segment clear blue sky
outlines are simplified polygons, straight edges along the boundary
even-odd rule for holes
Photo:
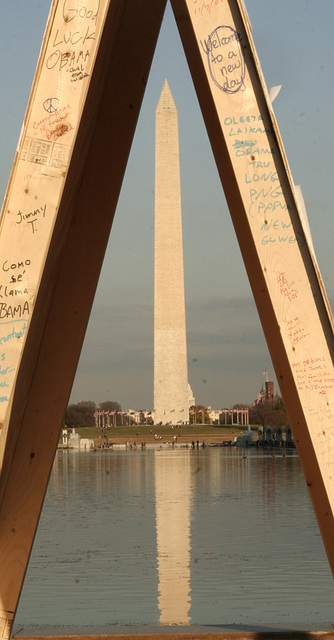
[[[257,395],[263,381],[263,371],[267,370],[279,391],[221,186],[172,12],[168,5],[157,47],[97,293],[71,397],[73,402],[116,400],[126,409],[152,408],[153,398],[154,127],[155,109],[166,77],[178,109],[179,121],[189,380],[198,403],[218,408],[241,402],[251,402]],[[282,90],[273,104],[295,183],[301,184],[318,261],[330,301],[334,300],[333,269],[334,217],[332,213],[333,160],[330,153],[333,130],[333,105],[332,26],[334,22],[334,4],[328,0],[245,0],[253,28],[253,36],[268,88],[282,83]],[[22,123],[50,5],[49,0],[18,0],[3,5],[0,30],[1,78],[0,104],[1,122],[0,191],[4,195]]]

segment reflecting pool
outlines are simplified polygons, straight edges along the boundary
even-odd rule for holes
[[[293,451],[278,455],[263,451],[208,447],[203,449],[186,449],[79,452],[61,451],[57,453],[14,627],[73,625],[79,626],[180,624],[185,625],[209,625],[287,623],[319,624],[331,622],[334,598],[334,584],[297,454]]]

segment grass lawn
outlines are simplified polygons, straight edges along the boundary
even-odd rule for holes
[[[224,426],[195,424],[195,425],[170,426],[163,425],[159,426],[151,425],[135,425],[131,426],[125,425],[112,428],[108,428],[103,431],[97,428],[77,428],[76,432],[82,437],[98,440],[103,438],[105,434],[110,442],[125,442],[130,440],[139,442],[143,441],[147,442],[151,442],[155,440],[155,433],[162,437],[162,441],[173,440],[173,436],[177,436],[179,441],[186,442],[190,442],[198,439],[207,442],[219,442],[225,440],[234,440],[235,437],[243,434],[246,428],[234,425],[232,426]],[[257,427],[254,427],[254,437],[257,438]]]

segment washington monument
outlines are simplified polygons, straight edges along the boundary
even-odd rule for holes
[[[181,422],[189,422],[189,404],[191,391],[188,385],[184,282],[180,177],[178,127],[177,111],[166,79],[156,110],[155,149],[155,266],[154,289],[154,401],[155,423]]]

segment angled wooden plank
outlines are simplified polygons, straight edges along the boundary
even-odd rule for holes
[[[15,335],[8,342],[19,341],[20,349],[14,354],[6,350],[6,367],[10,361],[16,369],[14,379],[6,378],[12,389],[0,443],[1,478],[0,487],[0,638],[9,637],[53,460],[63,416],[68,400],[95,292],[103,259],[165,6],[165,0],[147,0],[143,3],[130,0],[88,0],[79,6],[66,1],[53,3],[21,142],[8,191],[2,229],[4,236],[7,223],[14,228],[13,239],[4,247],[0,236],[1,264],[13,265],[16,260],[26,266],[27,280],[22,267],[23,307],[22,320],[28,320],[25,335]],[[26,150],[26,139],[37,124],[38,135],[44,143],[48,129],[34,112],[37,95],[49,109],[57,89],[61,93],[72,113],[55,125],[63,140],[75,130],[67,158],[59,152],[62,166],[52,167],[50,161],[53,155],[47,146],[33,144],[34,157],[29,162],[21,157]],[[31,219],[22,217],[33,209],[25,205],[25,190],[39,205],[39,213],[33,217],[34,231],[40,237],[31,255],[32,230],[26,227],[25,241],[16,237],[23,224]],[[87,72],[75,53],[83,38],[90,41],[92,63]],[[78,62],[68,67],[69,78],[82,73],[86,88],[81,93],[72,112],[72,100],[78,92],[78,80],[67,86],[66,62],[69,58]],[[94,40],[85,21],[88,15],[92,21],[98,9]],[[51,55],[58,77],[51,81],[46,70]],[[38,179],[30,165],[43,164],[43,170],[38,166]],[[52,212],[52,220],[46,220],[45,203],[47,213]],[[17,212],[21,211],[22,221],[18,225]],[[54,172],[57,180],[57,187],[52,187]],[[48,228],[42,237],[42,226],[47,223]]]
[[[0,325],[1,368],[0,429],[5,417],[25,336],[33,309],[38,286],[62,190],[66,181],[67,171],[79,124],[83,105],[90,80],[108,6],[106,1],[91,0],[88,6],[84,3],[80,10],[75,3],[53,2],[51,8],[33,85],[1,214],[0,243]]]
[[[249,22],[243,0],[214,0],[210,3],[199,0],[171,0],[219,172],[280,387],[288,413],[306,479],[331,567],[334,573],[334,484],[333,480],[334,420],[333,321],[326,295],[306,231],[275,117],[264,82],[252,39]]]

